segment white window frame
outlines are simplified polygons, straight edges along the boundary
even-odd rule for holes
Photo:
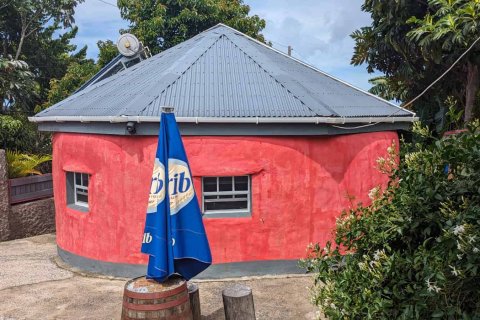
[[[83,202],[85,201],[78,200],[77,195],[78,194],[86,195],[88,199],[88,185],[90,181],[90,175],[86,173],[74,172],[73,171],[73,176],[74,180],[73,184],[74,200],[74,204],[80,206],[88,208],[88,202]],[[88,176],[87,177],[87,187],[82,184],[84,175]],[[77,174],[80,174],[80,181],[78,184],[77,181]]]
[[[244,216],[250,216],[252,204],[251,203],[251,175],[240,175],[238,176],[208,176],[202,177],[202,211],[205,216],[239,217]],[[205,208],[205,202],[223,202],[240,201],[247,201],[247,208],[243,209],[232,209],[210,210],[207,211]],[[215,192],[204,192],[204,178],[216,178],[217,186]],[[219,182],[220,178],[231,178],[232,184],[232,191],[220,191]],[[247,190],[235,190],[235,177],[247,177]],[[215,199],[206,199],[205,196],[221,196],[223,195],[229,195],[233,196],[238,195],[247,195],[247,198]]]

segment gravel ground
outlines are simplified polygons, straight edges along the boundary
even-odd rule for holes
[[[123,287],[127,279],[103,277],[83,273],[67,267],[57,260],[56,253],[55,236],[50,234],[24,239],[0,243],[0,320],[49,319],[120,319]],[[315,319],[316,309],[310,304],[308,287],[313,283],[309,276],[284,276],[276,278],[247,278],[216,281],[193,281],[199,285],[202,314],[202,319],[215,320],[224,319],[221,293],[223,289],[235,283],[242,283],[252,288],[257,319]]]

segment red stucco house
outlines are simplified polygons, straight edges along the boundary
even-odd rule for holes
[[[162,105],[174,107],[192,170],[215,265],[208,269],[209,276],[291,272],[311,241],[323,243],[330,238],[337,217],[352,202],[368,201],[368,190],[387,181],[375,168],[375,162],[394,141],[398,144],[398,131],[407,129],[415,118],[414,114],[326,74],[224,25],[218,25],[189,40],[90,86],[31,118],[41,130],[53,132],[53,169],[58,251],[61,257],[69,263],[88,270],[127,276],[144,273],[147,256],[140,253],[141,241]]]

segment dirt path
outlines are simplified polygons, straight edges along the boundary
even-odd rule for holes
[[[24,239],[0,243],[0,320],[49,319],[120,319],[122,295],[125,279],[101,277],[76,273],[59,267],[55,262],[56,248],[54,235],[45,235]],[[199,286],[203,320],[224,319],[222,305],[221,290],[236,282],[243,283],[253,289],[257,319],[315,319],[315,308],[309,303],[308,288],[312,282],[311,277],[292,277],[223,281],[206,281],[196,282]]]

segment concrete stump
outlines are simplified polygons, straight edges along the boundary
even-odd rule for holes
[[[232,286],[223,290],[222,294],[223,298],[224,309],[225,315],[226,320],[255,320],[255,313],[253,297],[252,290],[248,287],[240,284],[236,284]]]

